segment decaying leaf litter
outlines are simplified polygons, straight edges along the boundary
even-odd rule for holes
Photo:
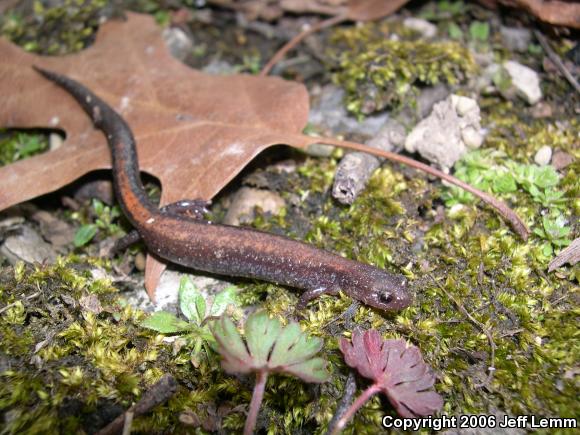
[[[293,207],[272,222],[260,217],[254,225],[288,228],[327,248],[351,253],[376,264],[390,263],[403,268],[411,261],[425,269],[416,273],[419,285],[417,306],[393,318],[385,318],[364,308],[360,308],[354,320],[363,325],[378,326],[391,337],[398,333],[417,344],[437,371],[440,383],[435,386],[444,394],[448,409],[456,412],[469,410],[517,413],[532,410],[562,414],[557,408],[573,414],[566,402],[573,380],[574,351],[562,352],[571,347],[565,338],[572,331],[565,325],[573,325],[574,314],[571,310],[566,275],[573,279],[576,268],[562,269],[559,277],[541,275],[548,261],[546,238],[534,239],[526,250],[489,212],[470,206],[457,208],[457,193],[446,201],[452,208],[448,215],[436,203],[442,192],[413,173],[414,179],[384,168],[372,178],[369,191],[347,212],[327,201],[310,230],[295,227],[291,219],[310,224],[311,217]],[[499,127],[489,133],[488,140],[520,165],[530,163],[535,151],[549,139],[570,153],[570,132],[551,128],[542,128],[539,121],[519,128],[518,116],[510,110],[515,106],[526,114],[525,106],[492,97],[488,103],[498,105],[497,119],[487,114]],[[500,352],[496,356],[496,375],[491,384],[492,393],[459,382],[466,377],[476,385],[483,379],[489,355],[481,355],[481,349],[488,349],[486,337],[477,338],[481,331],[458,312],[449,299],[426,279],[421,284],[421,275],[429,271],[437,278],[443,269],[447,278],[446,290],[462,300],[470,299],[465,308],[489,329]],[[320,168],[310,161],[296,174],[276,183],[288,186],[288,193],[298,188],[310,192],[305,203],[311,211],[324,197],[334,164],[323,164]],[[349,305],[347,300],[337,301],[328,297],[302,325],[306,330],[317,334],[330,332],[344,321],[337,315]],[[293,294],[267,285],[241,292],[254,301],[262,299],[270,313],[286,315]],[[238,419],[237,428],[244,420],[238,409],[229,415],[227,410],[249,401],[241,398],[218,413],[200,399],[198,407],[181,412],[182,420],[195,423],[193,416],[212,416],[211,423]],[[546,195],[532,195],[534,185],[547,193],[536,181],[535,173],[527,176],[532,182],[522,189],[527,193],[498,192],[515,196],[511,201],[522,202],[517,209],[531,223],[539,203],[547,200]],[[307,407],[312,398],[298,386],[283,382],[273,387],[285,397],[300,397],[304,411],[291,421],[297,427],[310,420],[306,415],[324,419],[325,413]],[[354,421],[358,430],[376,422],[387,405],[374,402]],[[498,167],[505,166],[505,158],[484,156],[466,164],[469,173],[484,163],[491,177]],[[426,236],[418,237],[410,223],[422,221],[423,210],[439,210],[432,218],[436,226],[424,229]],[[576,169],[572,165],[561,176],[567,198],[573,198]],[[274,413],[282,418],[287,410],[276,396],[265,397]],[[426,240],[425,251],[411,252],[409,246],[418,239]],[[368,242],[362,250],[353,246],[352,237]],[[198,391],[213,391],[215,404],[218,385],[206,386]],[[555,378],[561,380],[560,391],[549,388]],[[399,214],[403,207],[411,222],[405,224]],[[558,84],[558,78],[545,75],[548,85]],[[369,227],[379,242],[367,239]],[[547,230],[543,221],[531,229]],[[91,322],[87,322],[80,328],[90,333]],[[154,422],[154,420],[135,420],[136,425]],[[275,170],[271,169],[264,174],[269,177],[275,176]],[[426,192],[426,199],[416,197],[418,192]],[[336,346],[335,341],[327,337],[327,345]],[[459,393],[469,401],[453,399]],[[547,374],[548,378],[539,380],[537,373]],[[392,187],[392,194],[385,194],[384,187]],[[521,144],[514,150],[507,148],[514,143]],[[479,261],[467,253],[479,253]],[[376,210],[379,203],[387,214]],[[505,250],[512,250],[512,255],[505,257]],[[112,361],[99,361],[108,367]],[[344,238],[342,232],[354,236]],[[203,382],[188,374],[195,382]],[[551,240],[560,240],[555,233]],[[557,306],[553,310],[548,301]],[[11,319],[20,319],[12,313]],[[32,340],[37,343],[46,338]]]

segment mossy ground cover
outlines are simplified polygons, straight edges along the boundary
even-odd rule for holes
[[[293,311],[299,295],[290,289],[263,283],[241,283],[240,297],[245,304],[257,304],[276,316],[297,318],[307,332],[325,339],[324,354],[331,364],[332,379],[327,383],[314,387],[280,375],[269,380],[259,422],[270,433],[323,432],[333,414],[348,372],[338,351],[338,338],[357,327],[378,329],[386,337],[403,337],[418,346],[438,376],[437,390],[444,396],[446,414],[499,413],[570,417],[579,415],[577,363],[580,357],[578,291],[580,266],[568,266],[548,275],[547,264],[560,248],[580,233],[579,126],[570,103],[555,118],[534,119],[523,102],[505,102],[500,95],[482,98],[483,123],[489,130],[483,150],[466,157],[456,169],[462,177],[508,202],[534,231],[527,242],[520,240],[492,210],[457,191],[401,166],[388,164],[374,174],[366,191],[349,207],[338,206],[328,195],[340,153],[328,159],[302,158],[297,172],[278,176],[277,191],[292,204],[278,216],[258,216],[254,227],[300,238],[316,245],[408,276],[415,295],[415,304],[397,314],[384,314],[360,305],[351,316],[344,314],[353,301],[345,296],[319,298],[300,314]],[[182,432],[241,431],[245,407],[250,401],[251,379],[228,376],[221,370],[218,357],[212,351],[192,365],[189,344],[177,346],[139,324],[146,315],[129,307],[110,281],[92,278],[91,270],[97,267],[111,268],[111,264],[94,258],[72,256],[53,265],[4,267],[0,274],[0,409],[5,433],[68,433],[102,426],[139,398],[164,372],[174,374],[180,385],[178,393],[166,404],[133,422],[135,432]],[[3,20],[3,32],[34,51],[61,53],[81,49],[91,36],[83,32],[59,33],[57,46],[39,36]],[[376,433],[383,415],[393,413],[386,400],[375,397],[356,417],[348,433]],[[576,162],[557,173],[543,174],[533,162],[533,155],[542,144],[574,154]],[[410,72],[408,87],[419,77],[460,80],[467,69],[464,56],[461,62],[440,58],[446,72]],[[554,105],[568,101],[567,89],[561,78],[550,78],[545,84],[546,98]],[[43,11],[37,8],[35,13],[53,23],[57,14],[62,23],[87,21],[86,16]],[[7,142],[5,164],[17,158],[16,132]],[[103,310],[93,313],[83,301],[97,297]],[[555,235],[546,223],[557,222]],[[397,78],[405,69],[391,68]],[[519,170],[524,178],[508,177]]]

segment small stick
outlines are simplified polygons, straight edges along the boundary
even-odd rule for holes
[[[580,257],[580,237],[574,240],[570,245],[560,252],[558,256],[553,259],[549,264],[548,271],[549,273],[553,271],[561,266],[566,263],[573,265],[579,261]]]
[[[343,396],[338,405],[334,415],[329,423],[327,430],[326,435],[330,435],[335,433],[336,426],[339,420],[343,415],[350,405],[356,391],[357,386],[354,371],[350,370],[349,374],[345,383],[345,387],[344,391]]]
[[[16,301],[7,305],[0,309],[0,314],[4,312],[10,308],[14,306],[19,302],[21,302],[20,298],[19,300]],[[30,300],[40,295],[40,292],[36,292],[32,294],[23,298],[26,300]]]
[[[346,14],[340,14],[319,22],[311,26],[295,36],[285,44],[282,48],[278,50],[266,65],[265,65],[260,73],[260,76],[265,76],[269,74],[274,65],[280,61],[284,56],[304,39],[311,34],[323,29],[348,20],[348,15]]]
[[[465,317],[483,333],[487,337],[490,347],[490,363],[488,369],[489,373],[488,373],[486,381],[482,383],[474,385],[477,389],[483,386],[489,386],[493,378],[495,370],[495,352],[496,346],[491,334],[486,326],[473,317],[460,302],[455,299],[444,287],[441,283],[436,280],[432,275],[428,275],[440,289],[453,303]]]
[[[130,435],[131,431],[134,414],[132,411],[127,411],[125,414],[125,418],[122,431],[122,435]]]
[[[120,433],[130,429],[133,418],[144,414],[150,411],[157,406],[167,401],[174,395],[177,390],[177,383],[174,377],[170,374],[166,374],[148,390],[136,404],[132,406],[124,413],[119,416],[104,428],[97,432],[97,435],[112,435]]]
[[[580,85],[578,82],[566,67],[558,55],[551,47],[545,36],[541,32],[537,30],[532,30],[535,36],[546,53],[548,57],[555,65],[560,71],[575,90],[580,94]]]

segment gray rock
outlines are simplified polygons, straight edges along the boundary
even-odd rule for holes
[[[180,60],[184,60],[193,49],[193,42],[190,38],[182,29],[175,27],[170,27],[163,30],[162,35],[165,42],[172,56]]]
[[[255,208],[260,207],[265,212],[276,215],[285,205],[285,201],[276,193],[271,191],[246,187],[242,187],[235,195],[224,219],[224,224],[231,225],[238,225],[241,223],[249,222],[253,220],[255,216]]]
[[[538,149],[534,157],[534,160],[537,165],[544,166],[549,164],[551,160],[552,156],[552,148],[546,145],[544,145]]]
[[[375,136],[388,118],[388,114],[382,114],[366,117],[362,122],[349,115],[343,103],[344,94],[344,90],[333,85],[327,85],[322,88],[318,99],[314,103],[309,115],[309,123],[329,129],[333,135],[342,134],[359,134],[367,136]]]
[[[55,132],[51,132],[50,134],[49,132],[49,148],[51,151],[55,150],[59,148],[63,145],[64,141],[64,139],[60,134]]]
[[[306,152],[309,155],[316,157],[330,157],[335,149],[335,147],[331,145],[319,144],[312,144],[307,147]]]
[[[403,23],[404,26],[417,32],[421,34],[425,38],[429,39],[435,37],[437,34],[437,26],[424,19],[409,17],[404,20]]]
[[[50,244],[44,241],[38,233],[30,227],[26,225],[22,225],[18,229],[16,234],[8,236],[0,248],[0,253],[6,257],[11,264],[15,264],[19,261],[23,261],[29,263],[44,263],[42,262],[53,263],[56,259],[57,255]]]
[[[231,75],[237,73],[236,67],[225,61],[218,59],[212,59],[209,64],[208,64],[202,68],[202,71],[208,74],[213,75]]]
[[[410,152],[418,152],[426,159],[447,171],[470,149],[477,148],[482,144],[484,138],[482,133],[480,122],[480,110],[475,100],[457,95],[452,95],[445,100],[435,104],[429,117],[422,120],[411,132],[407,137],[405,143],[405,149]]]
[[[508,27],[502,26],[500,30],[501,37],[504,44],[509,50],[520,52],[526,52],[530,43],[532,39],[532,35],[529,29],[525,28]]]
[[[514,61],[508,61],[503,64],[503,68],[507,71],[511,79],[512,84],[516,90],[518,95],[531,105],[536,103],[541,100],[542,95],[539,76],[533,69]]]
[[[422,119],[428,115],[431,111],[433,107],[436,103],[445,99],[450,95],[450,90],[445,84],[439,83],[439,84],[422,89],[419,95],[416,100],[416,112],[420,119]]]

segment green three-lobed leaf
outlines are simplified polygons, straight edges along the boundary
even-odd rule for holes
[[[218,351],[223,356],[222,365],[228,373],[243,373],[264,371],[269,372],[281,372],[291,374],[309,382],[323,382],[327,380],[329,374],[326,368],[326,361],[319,357],[314,357],[320,350],[322,346],[322,340],[314,337],[309,337],[302,331],[297,323],[291,323],[284,328],[278,319],[270,319],[265,311],[260,311],[249,316],[245,326],[246,344],[243,340],[232,321],[224,315],[214,324],[213,332],[218,344]]]

